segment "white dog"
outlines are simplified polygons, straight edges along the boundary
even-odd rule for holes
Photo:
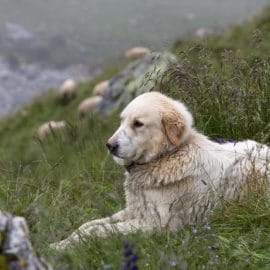
[[[107,146],[113,156],[115,161],[126,168],[126,177],[124,185],[126,201],[126,208],[110,217],[91,221],[83,225],[66,239],[51,246],[55,248],[62,249],[74,243],[78,243],[82,236],[93,235],[103,237],[114,232],[126,234],[138,230],[147,231],[160,230],[177,231],[185,225],[205,221],[213,210],[224,200],[244,200],[250,191],[254,192],[267,191],[269,186],[270,178],[270,151],[269,147],[250,140],[234,143],[219,144],[212,141],[194,129],[192,116],[185,106],[181,103],[156,92],[150,92],[137,97],[121,112],[121,125],[111,138],[107,141]]]

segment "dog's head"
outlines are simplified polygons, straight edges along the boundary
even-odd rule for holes
[[[113,156],[115,161],[121,165],[128,165],[132,163],[141,164],[149,162],[153,160],[162,154],[167,152],[180,145],[186,140],[192,125],[193,120],[191,115],[183,104],[177,101],[171,99],[157,92],[151,92],[140,95],[130,103],[126,107],[121,114],[121,122],[120,126],[106,144],[108,148]]]

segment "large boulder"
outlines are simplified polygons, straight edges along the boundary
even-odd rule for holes
[[[153,90],[156,86],[162,79],[164,74],[168,69],[168,68],[171,63],[175,63],[176,58],[173,54],[168,52],[162,53],[155,53],[147,54],[142,58],[130,64],[122,71],[117,75],[110,80],[101,102],[95,111],[101,115],[106,115],[110,114],[116,110],[125,106],[135,97],[140,94]]]
[[[0,209],[0,269],[7,270],[5,269],[16,270],[52,270],[51,266],[46,263],[41,259],[37,257],[30,242],[29,237],[29,232],[28,227],[24,218],[20,217],[14,217],[10,214],[4,213]]]

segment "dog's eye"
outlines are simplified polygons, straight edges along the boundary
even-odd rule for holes
[[[141,122],[137,120],[135,120],[133,124],[134,127],[137,128],[142,127],[144,124]]]

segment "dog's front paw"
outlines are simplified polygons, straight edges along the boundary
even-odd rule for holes
[[[74,232],[67,238],[61,241],[50,244],[49,247],[52,249],[62,251],[60,250],[65,250],[81,242],[84,238],[84,237],[92,235],[93,236],[106,236],[107,234],[106,226],[98,226],[100,225],[94,226],[90,226],[93,224],[89,223],[86,223],[78,230]]]
[[[51,249],[53,249],[59,251],[65,250],[71,246],[72,246],[72,242],[66,239],[64,240],[50,244],[49,247]]]
[[[56,242],[49,245],[50,250],[51,249],[57,250],[59,251],[64,250],[68,247],[67,246],[64,242],[65,241],[59,241],[61,242]]]

